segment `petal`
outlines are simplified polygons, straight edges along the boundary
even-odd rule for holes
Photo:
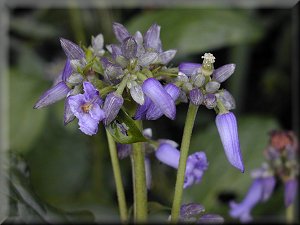
[[[112,55],[115,60],[117,56],[122,55],[122,51],[120,46],[113,44],[111,45],[112,51]]]
[[[192,89],[189,93],[189,96],[191,103],[198,106],[201,105],[204,99],[204,97],[201,91],[197,88],[194,88],[196,89]]]
[[[135,58],[137,53],[137,44],[134,38],[133,37],[129,37],[125,39],[124,39],[123,43],[122,41],[121,49],[123,56],[128,59]]]
[[[217,81],[220,82],[224,82],[226,80],[234,73],[236,65],[234,64],[227,64],[223,66],[222,66],[217,69],[215,69],[212,75],[212,78]]]
[[[101,33],[99,34],[95,37],[92,36],[92,47],[95,51],[96,55],[103,55],[101,54],[105,52],[103,52],[104,40],[103,36]]]
[[[144,81],[142,88],[144,93],[152,100],[154,104],[158,106],[163,113],[169,118],[173,120],[175,119],[176,115],[176,109],[174,101],[172,98],[166,91],[160,83],[160,82],[153,78],[148,78],[148,79]]]
[[[199,220],[197,222],[199,223],[208,224],[212,223],[210,224],[220,224],[224,223],[224,218],[222,216],[215,214],[206,214],[202,216],[201,216]]]
[[[70,107],[69,100],[69,98],[70,96],[66,98],[64,108],[64,124],[65,126],[69,123],[74,120],[75,117],[73,112],[72,111]]]
[[[203,102],[205,106],[209,109],[212,109],[217,106],[217,103],[215,94],[208,93],[204,95],[204,102]]]
[[[80,117],[80,116],[83,112],[81,107],[86,103],[85,96],[82,94],[77,94],[79,95],[70,96],[68,97],[68,101],[71,112],[78,118]]]
[[[64,82],[60,82],[54,86],[41,95],[39,99],[34,106],[35,109],[37,109],[45,107],[58,101],[64,98],[70,90],[70,89]]]
[[[227,158],[230,163],[237,168],[242,172],[244,172],[244,167],[242,159],[239,141],[237,123],[236,119],[233,113],[229,112],[224,114],[220,114],[216,116],[216,125],[223,145],[225,152]]]
[[[134,101],[138,103],[139,105],[143,105],[145,101],[145,99],[143,91],[141,86],[136,83],[138,82],[134,81],[131,81],[130,84],[131,85],[130,89],[130,93]]]
[[[287,207],[291,205],[294,201],[296,196],[297,191],[298,183],[296,179],[289,179],[289,180],[285,182],[285,187],[284,196],[285,206]]]
[[[194,63],[184,62],[179,65],[179,71],[187,75],[189,75],[196,74],[199,70],[201,68],[201,64]]]
[[[220,87],[220,83],[215,81],[211,81],[209,82],[205,85],[205,89],[207,93],[215,93]]]
[[[60,42],[63,49],[66,55],[70,60],[73,59],[77,59],[77,60],[81,59],[85,57],[85,54],[81,48],[76,44],[66,39],[62,38],[60,38]]]
[[[123,144],[117,143],[117,149],[118,157],[119,159],[123,159],[130,155],[132,150],[132,145],[130,144]]]
[[[235,100],[231,94],[225,89],[223,89],[223,90],[217,93],[216,94],[217,99],[221,101],[224,107],[228,110],[230,110],[235,109],[236,105]]]
[[[128,31],[122,24],[115,22],[113,24],[113,31],[116,37],[119,42],[123,42],[124,39],[130,36],[129,32]]]
[[[275,187],[276,181],[275,177],[274,176],[270,176],[270,177],[263,178],[263,192],[262,201],[267,201],[270,197],[272,194]]]
[[[177,51],[178,50],[174,50],[172,49],[167,51],[166,51],[159,54],[159,60],[158,58],[159,63],[164,64],[164,65],[168,63],[174,58]]]
[[[99,121],[95,120],[87,113],[83,113],[78,119],[79,119],[79,123],[78,123],[80,127],[79,128],[82,132],[88,135],[93,135],[97,133],[98,129],[98,125]]]
[[[161,46],[160,35],[160,26],[156,24],[153,24],[147,31],[144,37],[144,45],[146,49],[150,49],[159,50]]]
[[[73,70],[71,66],[70,61],[68,58],[66,61],[62,75],[62,80],[65,81],[66,81],[69,76],[71,75]]]
[[[83,81],[84,96],[85,96],[87,101],[91,101],[92,100],[96,98],[94,97],[100,98],[99,95],[99,91],[89,82],[85,81],[84,83]]]
[[[155,152],[156,157],[162,162],[167,165],[177,169],[178,167],[180,155],[180,151],[168,144],[160,144],[158,148]]]
[[[104,120],[104,125],[106,126],[112,122],[116,117],[120,110],[124,102],[123,97],[118,94],[114,92],[112,92],[107,95],[107,96],[104,103],[103,109],[105,113],[106,117]]]
[[[145,95],[145,100],[143,105],[139,105],[135,114],[134,117],[135,120],[142,120],[146,119],[146,114],[148,109],[151,104],[151,99],[146,96]]]
[[[144,67],[148,66],[153,63],[158,59],[158,53],[154,52],[147,52],[139,56],[138,60],[138,64],[143,67]]]
[[[93,105],[90,111],[89,112],[90,116],[95,120],[98,121],[102,121],[105,117],[106,113],[105,115],[104,109],[103,111],[98,104],[93,104]]]

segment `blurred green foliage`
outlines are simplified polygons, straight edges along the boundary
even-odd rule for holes
[[[24,157],[31,173],[31,177],[24,177],[12,174],[12,189],[16,196],[14,201],[17,205],[20,221],[48,221],[35,208],[35,200],[31,204],[28,199],[18,192],[18,187],[25,189],[30,201],[34,199],[45,208],[43,212],[63,216],[53,220],[63,222],[67,219],[65,211],[88,210],[92,212],[97,222],[114,221],[118,220],[118,209],[114,183],[104,129],[100,127],[98,136],[88,137],[80,132],[75,121],[64,128],[63,123],[63,101],[45,109],[33,110],[33,105],[40,95],[48,88],[63,68],[63,53],[59,44],[58,37],[64,37],[74,41],[89,44],[90,36],[103,32],[106,45],[114,41],[111,27],[113,20],[126,24],[131,32],[138,30],[145,32],[152,23],[160,24],[163,49],[178,49],[178,55],[173,63],[175,67],[180,60],[197,62],[205,51],[213,52],[217,59],[216,66],[233,62],[237,63],[237,73],[231,77],[231,81],[224,83],[228,90],[234,90],[234,95],[244,107],[237,106],[240,139],[246,171],[244,175],[229,165],[225,157],[214,123],[214,114],[204,109],[199,111],[192,140],[191,151],[204,150],[208,156],[209,167],[201,183],[184,191],[184,202],[201,202],[209,213],[218,213],[229,221],[228,212],[228,201],[221,201],[221,196],[227,193],[236,200],[242,200],[251,182],[250,171],[261,164],[263,157],[262,152],[268,141],[268,131],[279,128],[292,129],[291,112],[290,65],[288,60],[282,60],[282,51],[287,56],[290,52],[290,26],[290,10],[271,9],[267,10],[181,8],[169,9],[77,9],[16,9],[10,11],[10,133],[11,151]],[[151,156],[153,179],[152,188],[149,192],[150,209],[153,220],[167,219],[173,195],[176,171],[161,164]],[[180,142],[187,105],[178,106],[177,120],[171,121],[164,118],[153,122],[144,122],[153,129],[155,138],[168,138]],[[254,210],[254,215],[260,218],[265,215],[282,216],[283,210],[282,190],[278,189],[271,200]],[[124,182],[128,207],[132,205],[132,190],[130,160],[125,158],[121,163],[121,169]],[[280,91],[280,96],[285,102],[278,102],[278,86]],[[280,35],[282,28],[286,31],[284,35]],[[27,189],[28,185],[34,189]]]

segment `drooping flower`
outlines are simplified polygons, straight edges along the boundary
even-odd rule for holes
[[[260,202],[268,200],[272,193],[275,186],[275,179],[272,175],[268,177],[261,177],[254,179],[253,183],[249,189],[247,194],[243,201],[239,204],[235,202],[234,201],[230,202],[230,216],[234,218],[239,218],[241,222],[245,222],[243,223],[249,222],[252,220],[251,211],[256,204]]]
[[[164,114],[171,119],[175,119],[176,113],[175,101],[179,96],[179,88],[174,85],[170,83],[163,87],[160,82],[153,78],[149,78],[144,81],[142,88],[144,93],[146,97],[144,104],[138,107],[137,111],[135,115],[135,119],[140,119],[155,120],[159,118]]]
[[[78,118],[79,122],[79,129],[84,133],[88,135],[92,135],[96,134],[98,130],[98,126],[99,122],[105,118],[105,112],[100,107],[103,102],[99,95],[99,93],[90,82],[83,82],[84,94],[73,95],[68,98],[68,102],[70,106],[70,109],[74,115]]]
[[[218,114],[215,121],[225,152],[226,156],[228,160],[231,164],[242,172],[244,172],[244,165],[242,159],[238,134],[237,122],[235,117],[233,113],[232,112],[228,112],[223,114]]]
[[[112,122],[116,117],[120,110],[122,106],[124,101],[123,97],[115,92],[110,92],[106,97],[103,108],[104,111],[106,116],[104,120],[104,125],[106,126]]]
[[[186,188],[192,185],[200,182],[204,173],[208,166],[208,164],[206,156],[204,152],[198,152],[191,154],[188,158],[186,164],[186,169],[185,173],[184,186],[182,187]],[[155,152],[156,157],[163,163],[176,169],[178,169],[179,164],[180,152],[173,146],[168,143],[162,142],[159,146]]]

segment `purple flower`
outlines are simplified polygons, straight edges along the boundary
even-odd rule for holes
[[[106,97],[103,108],[104,111],[106,116],[104,120],[104,125],[106,126],[112,122],[116,117],[120,110],[124,102],[124,101],[123,97],[115,92],[110,92]]]
[[[212,78],[216,81],[220,82],[220,83],[225,81],[226,80],[234,73],[235,69],[235,64],[227,64],[222,66],[217,69],[215,69],[212,75]]]
[[[208,164],[206,156],[204,152],[196,152],[188,157],[186,165],[186,167],[184,185],[183,187],[186,188],[190,186],[195,183],[199,183],[201,181],[204,171],[208,168]],[[158,148],[155,153],[156,157],[163,163],[176,169],[178,169],[180,154],[179,150],[167,143],[162,143]]]
[[[160,26],[156,24],[153,24],[147,31],[144,37],[144,46],[146,49],[155,50],[158,52],[160,52],[162,51],[161,47],[160,32]]]
[[[92,135],[97,134],[99,121],[103,120],[105,117],[105,113],[100,107],[103,101],[99,96],[99,92],[96,90],[92,84],[88,82],[83,83],[84,90],[84,94],[77,94],[79,95],[70,96],[68,101],[70,106],[70,109],[74,115],[78,118],[79,122],[79,129],[84,133],[88,135]]]
[[[179,65],[179,71],[183,73],[188,76],[193,75],[199,72],[200,67],[201,69],[201,64],[195,63],[184,62]]]
[[[125,39],[130,36],[129,32],[128,31],[122,24],[115,22],[113,24],[113,31],[118,41],[122,43],[124,39]]]
[[[63,49],[68,59],[73,60],[79,60],[85,57],[85,54],[81,48],[76,44],[66,39],[62,38],[60,38],[60,42]]]
[[[238,218],[243,222],[250,222],[252,219],[250,212],[255,205],[260,202],[265,201],[270,197],[273,190],[275,186],[275,179],[272,175],[271,177],[261,178],[256,178],[249,189],[247,194],[243,201],[242,202],[238,204],[234,202],[230,202],[230,216],[234,218]]]
[[[191,103],[198,106],[201,105],[204,99],[204,97],[202,93],[198,88],[196,88],[192,89],[189,93],[189,96]]]
[[[296,196],[298,184],[298,181],[295,179],[290,179],[285,182],[284,200],[286,208],[287,207],[290,206],[294,201]]]
[[[164,88],[160,83],[160,82],[153,78],[149,78],[145,80],[142,86],[142,89],[145,95],[146,95],[144,104],[139,107],[135,115],[135,119],[144,119],[153,120],[157,119],[163,115],[164,113],[167,117],[171,119],[175,119],[176,111],[175,102],[179,95],[180,91],[178,87],[172,84],[167,84]]]
[[[227,112],[229,113],[221,114],[217,115],[215,120],[216,124],[225,152],[226,156],[228,160],[233,166],[237,168],[242,172],[244,172],[244,167],[242,159],[239,141],[237,123],[236,119],[233,113],[231,112]]]

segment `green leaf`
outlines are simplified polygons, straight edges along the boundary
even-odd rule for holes
[[[251,116],[239,117],[237,116],[239,131],[239,136],[242,154],[245,167],[245,173],[242,173],[232,166],[231,165],[226,158],[215,124],[213,124],[204,130],[202,129],[194,133],[191,143],[191,150],[196,151],[203,151],[206,153],[209,164],[208,169],[205,173],[200,184],[187,189],[185,194],[186,202],[192,201],[202,204],[208,213],[218,213],[222,215],[228,215],[229,206],[223,207],[218,200],[218,196],[220,193],[229,192],[235,193],[239,200],[244,197],[252,181],[250,174],[253,169],[260,167],[264,159],[263,152],[268,143],[268,132],[273,129],[278,129],[279,125],[275,119],[261,116]]]
[[[136,125],[134,120],[122,109],[121,109],[115,120],[110,124],[106,127],[116,142],[123,144],[127,144],[139,142],[144,142],[148,140],[142,135],[142,134],[138,127]]]
[[[10,142],[11,148],[19,152],[24,152],[28,151],[34,142],[39,136],[43,131],[47,115],[47,110],[43,109],[39,110],[32,109],[35,103],[39,97],[46,89],[45,84],[41,80],[36,77],[27,75],[21,75],[19,71],[15,70],[10,70],[10,108],[9,113],[10,137]]]
[[[257,41],[262,37],[263,31],[262,25],[254,15],[248,13],[244,10],[220,9],[165,9],[161,10],[155,10],[140,14],[132,18],[127,25],[132,34],[137,30],[144,32],[154,23],[161,25],[161,37],[164,50],[165,49],[177,49],[179,54],[187,54],[203,52],[204,51],[217,49],[222,47],[253,42]]]

